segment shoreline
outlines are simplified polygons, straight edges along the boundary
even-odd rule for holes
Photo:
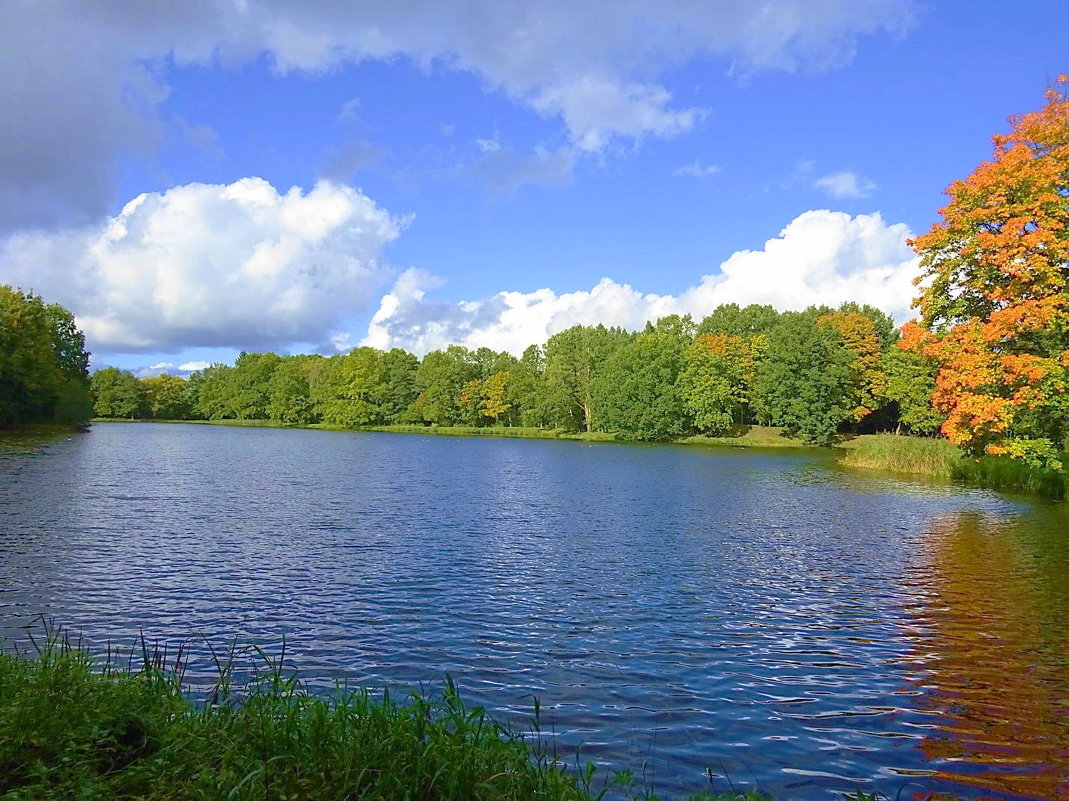
[[[1069,472],[1039,469],[1002,457],[968,458],[957,448],[941,438],[884,433],[855,435],[828,448],[820,448],[783,435],[779,427],[745,426],[742,435],[733,437],[709,437],[698,435],[651,442],[624,439],[606,432],[568,432],[551,429],[507,427],[393,425],[350,427],[319,423],[309,424],[290,424],[269,420],[173,420],[92,418],[91,423],[134,423],[199,425],[443,436],[507,438],[591,442],[631,445],[670,445],[759,450],[831,451],[841,467],[890,473],[901,476],[926,477],[954,481],[962,485],[1058,501],[1069,498]],[[1069,464],[1068,453],[1063,464]]]
[[[502,427],[391,425],[348,427],[321,423],[305,424],[290,424],[269,420],[188,420],[93,418],[90,423],[139,423],[212,425],[236,427],[268,428],[445,436],[507,438],[615,443],[620,444],[683,445],[691,446],[698,445],[739,448],[825,450],[797,439],[781,436],[781,428],[761,426],[746,426],[747,432],[739,437],[709,437],[697,435],[666,440],[644,441],[621,438],[607,432],[570,432],[558,430],[522,427]]]

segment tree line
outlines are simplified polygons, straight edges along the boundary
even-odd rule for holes
[[[47,303],[39,296],[0,284],[0,430],[27,423],[46,422],[80,425],[88,421],[91,410],[88,370],[89,355],[85,350],[84,338],[71,312],[59,304]]]
[[[721,436],[748,424],[774,425],[813,444],[828,444],[840,432],[898,428],[925,435],[936,431],[943,420],[930,406],[936,367],[930,358],[898,348],[899,334],[889,316],[872,307],[849,303],[837,308],[813,307],[801,312],[779,312],[770,306],[726,304],[697,323],[689,316],[667,316],[637,332],[607,326],[574,326],[526,349],[522,356],[452,345],[419,358],[403,350],[362,347],[334,356],[241,353],[233,365],[217,364],[184,378],[167,374],[141,379],[111,367],[93,373],[94,414],[100,417],[226,420],[268,419],[285,424],[325,424],[352,428],[383,425],[514,426],[611,433],[623,439],[664,440],[694,434]]]

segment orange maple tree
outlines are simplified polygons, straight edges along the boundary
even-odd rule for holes
[[[1065,398],[1069,377],[1069,76],[1060,76],[1041,110],[1011,117],[1012,131],[994,137],[994,154],[965,179],[953,182],[946,191],[951,201],[940,211],[942,220],[910,243],[920,257],[922,271],[916,282],[922,290],[914,305],[920,310],[923,330],[913,330],[902,345],[934,358],[939,365],[932,405],[947,416],[942,431],[950,440],[972,453],[1000,453],[1022,458],[1038,466],[1059,466],[1056,443],[1063,441],[1069,428],[1069,401]]]

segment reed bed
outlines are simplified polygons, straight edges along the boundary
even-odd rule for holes
[[[848,449],[840,461],[843,465],[907,474],[920,474],[952,479],[955,465],[962,461],[962,452],[944,438],[927,438],[890,434],[863,435],[849,443]]]
[[[1066,471],[1036,468],[1019,461],[999,456],[986,456],[979,459],[964,459],[952,465],[952,476],[957,479],[991,489],[1035,495],[1060,501],[1069,495],[1069,475]],[[1063,454],[1062,465],[1069,465],[1069,454]]]

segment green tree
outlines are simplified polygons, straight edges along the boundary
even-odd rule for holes
[[[545,368],[545,361],[540,347],[532,344],[524,352],[522,356],[511,369],[508,387],[508,401],[511,406],[510,412],[512,420],[529,427],[542,427],[547,425],[543,404],[544,392],[542,376]]]
[[[310,391],[315,407],[323,422],[335,425],[354,427],[379,424],[384,421],[382,411],[376,400],[376,391],[382,382],[383,353],[372,347],[357,347],[347,354],[331,357],[317,366],[310,379]]]
[[[227,419],[234,417],[231,374],[235,368],[221,364],[214,364],[191,376],[191,392],[195,393],[194,412],[199,418],[208,420]]]
[[[188,419],[190,415],[189,398],[185,380],[178,376],[164,373],[160,375],[139,379],[147,408],[153,418],[175,420]]]
[[[592,430],[594,413],[592,401],[592,388],[599,371],[612,355],[631,339],[632,335],[622,329],[599,326],[575,326],[550,337],[544,348],[545,363],[542,404],[543,414],[549,423],[565,430]]]
[[[461,406],[461,397],[464,385],[471,380],[479,378],[479,367],[471,357],[471,352],[460,346],[451,345],[447,349],[432,351],[423,358],[415,374],[415,383],[418,394],[415,404],[424,422],[442,425],[454,425],[464,420],[465,414]]]
[[[148,415],[148,405],[143,386],[131,372],[113,367],[106,367],[94,372],[90,377],[90,384],[93,401],[93,412],[96,417],[134,419]]]
[[[89,388],[89,354],[85,349],[85,336],[77,327],[74,315],[62,305],[53,303],[45,306],[45,311],[50,323],[52,345],[62,378],[56,388],[52,418],[58,421],[74,425],[84,425],[92,415],[92,400]]]
[[[383,421],[389,423],[414,423],[420,421],[420,417],[412,407],[418,395],[416,387],[416,374],[419,367],[419,360],[412,354],[398,348],[394,348],[382,355],[378,384],[372,390],[371,399],[378,407]]]
[[[717,307],[698,324],[697,335],[710,334],[738,336],[748,340],[755,336],[768,333],[779,322],[780,314],[772,306],[752,304],[742,308],[737,304],[729,303]]]
[[[814,308],[802,313],[787,313],[768,335],[766,356],[758,364],[755,379],[755,398],[771,421],[783,427],[789,435],[800,437],[813,444],[828,445],[841,425],[851,418],[855,410],[853,357],[844,344],[841,336],[834,326],[818,324],[818,318],[830,310],[826,308]]]
[[[89,414],[87,365],[88,355],[84,349],[84,340],[70,312],[56,304],[45,304],[39,296],[27,294],[8,286],[0,286],[0,428],[33,421],[54,420],[75,424],[84,422]]]
[[[715,435],[726,433],[734,424],[745,422],[750,390],[749,383],[752,366],[752,358],[749,345],[740,335],[706,334],[697,338],[683,353],[683,366],[678,379],[678,390],[683,407],[699,431]]]
[[[896,347],[887,351],[883,356],[883,371],[886,377],[886,398],[897,405],[899,421],[911,433],[927,435],[934,434],[946,418],[932,407],[932,402],[938,365],[931,359],[920,353],[907,351]]]
[[[274,353],[250,353],[242,352],[237,359],[232,370],[228,375],[227,417],[244,420],[267,419],[270,399],[270,381],[281,360],[280,356]]]
[[[593,382],[591,397],[593,407],[597,410],[595,419],[598,429],[616,433],[623,438],[642,440],[661,440],[680,435],[684,425],[684,410],[676,385],[682,362],[682,340],[671,332],[653,331],[639,335],[612,353]]]
[[[300,355],[296,356],[283,357],[268,382],[268,399],[267,412],[269,419],[288,424],[302,425],[316,422],[320,419],[310,394],[310,373],[324,359],[316,355]]]

